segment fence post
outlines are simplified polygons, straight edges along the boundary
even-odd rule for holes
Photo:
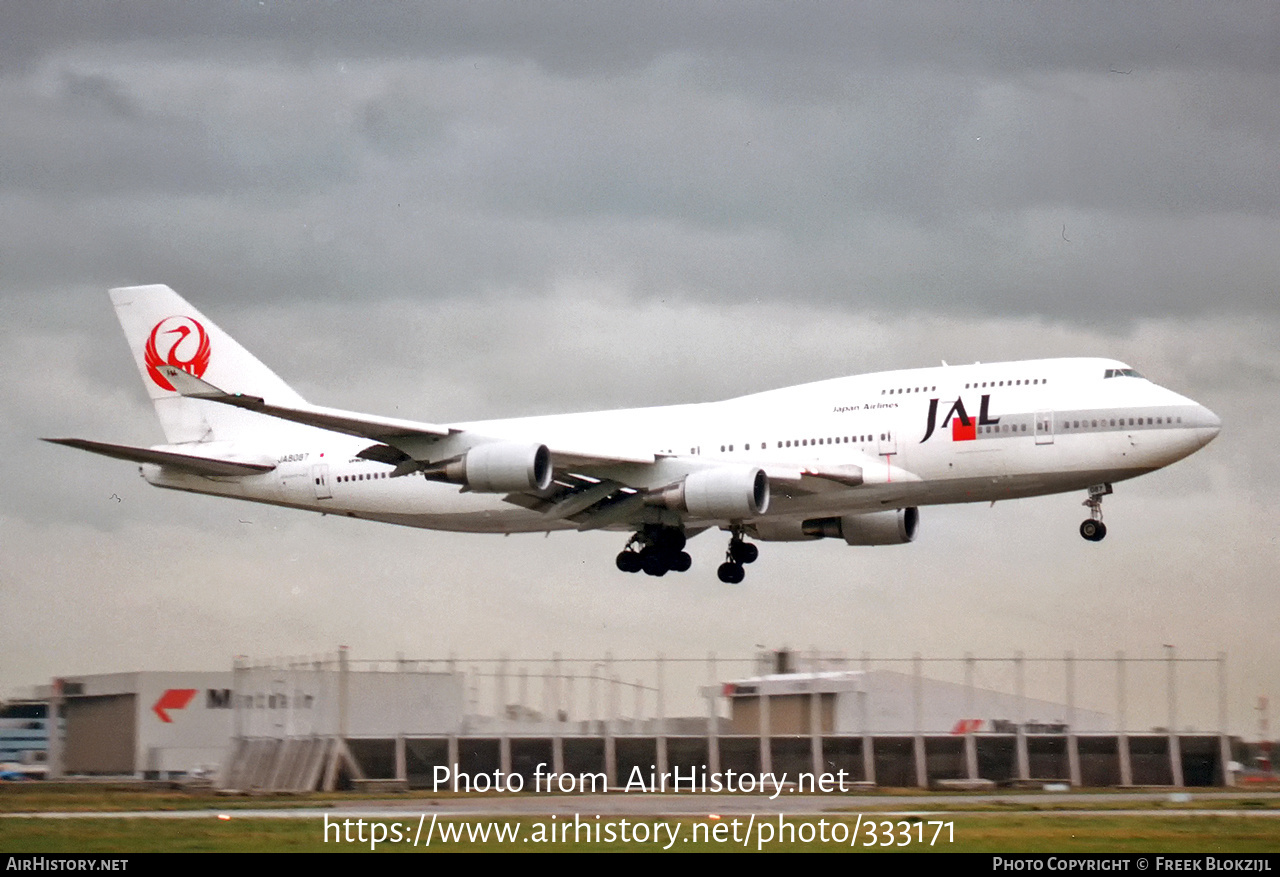
[[[1078,787],[1082,785],[1082,780],[1076,723],[1075,682],[1075,661],[1073,652],[1067,651],[1065,658],[1067,713],[1067,749],[1069,780],[1072,787]]]
[[[1176,656],[1175,646],[1166,644],[1168,699],[1169,720],[1168,725],[1168,751],[1170,763],[1172,786],[1181,788],[1184,784],[1180,745],[1177,729]]]
[[[971,652],[965,654],[965,684],[964,747],[967,778],[972,781],[979,779],[979,774],[976,747],[976,733],[977,729],[974,712],[974,688],[975,660]]]
[[[1133,786],[1133,778],[1131,756],[1129,745],[1126,709],[1127,705],[1125,656],[1123,651],[1117,651],[1116,656],[1117,678],[1117,748],[1120,766],[1120,780],[1122,786]]]
[[[1235,774],[1230,768],[1232,756],[1228,727],[1227,672],[1226,662],[1227,658],[1226,652],[1219,652],[1217,658],[1219,701],[1219,758],[1221,767],[1222,783],[1225,787],[1235,787]]]

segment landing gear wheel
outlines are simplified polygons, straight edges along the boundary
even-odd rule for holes
[[[641,560],[640,555],[636,552],[628,550],[624,550],[617,555],[616,562],[617,568],[621,571],[628,573],[638,573],[641,569]]]
[[[1094,485],[1088,489],[1088,497],[1083,503],[1089,510],[1091,517],[1080,525],[1080,535],[1088,541],[1099,542],[1105,537],[1107,530],[1103,522],[1102,505],[1103,497],[1113,492],[1110,484]]]
[[[1088,519],[1081,523],[1080,528],[1080,533],[1083,538],[1089,541],[1098,542],[1105,538],[1107,529],[1104,523],[1098,520]]]
[[[616,564],[619,570],[630,573],[642,571],[648,575],[661,577],[668,572],[684,572],[691,568],[692,562],[691,556],[683,550],[687,540],[685,532],[680,527],[647,525],[631,536],[623,550],[616,558]]]
[[[647,575],[660,577],[666,574],[670,568],[667,557],[660,552],[653,548],[646,548],[640,552],[641,567]]]
[[[719,579],[723,582],[729,584],[739,584],[745,579],[745,572],[743,568],[740,564],[730,561],[720,565],[717,572]]]
[[[758,547],[754,544],[734,539],[730,544],[729,549],[729,553],[732,559],[739,564],[749,564],[758,559],[759,553]]]

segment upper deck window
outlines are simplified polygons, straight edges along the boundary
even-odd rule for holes
[[[1118,377],[1126,377],[1143,378],[1135,369],[1129,368],[1116,369],[1107,369],[1103,379]]]

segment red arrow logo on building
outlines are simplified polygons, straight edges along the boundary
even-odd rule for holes
[[[165,723],[172,723],[172,719],[167,714],[166,710],[184,710],[194,697],[197,689],[170,689],[165,691],[152,707],[157,716]]]

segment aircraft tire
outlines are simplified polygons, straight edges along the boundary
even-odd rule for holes
[[[618,554],[616,561],[617,568],[621,571],[628,573],[635,573],[640,571],[641,567],[640,557],[635,551],[623,551]]]
[[[745,579],[745,572],[740,564],[733,562],[727,562],[720,565],[718,569],[718,576],[721,581],[728,584],[739,584]]]
[[[755,544],[747,542],[734,542],[730,548],[730,553],[735,561],[740,564],[749,564],[754,562],[758,559],[759,553],[759,549]]]
[[[1105,525],[1102,522],[1091,519],[1087,519],[1080,524],[1080,534],[1085,540],[1096,542],[1105,537],[1106,531]]]
[[[680,551],[672,555],[669,559],[668,565],[672,571],[679,573],[687,572],[690,569],[692,562],[691,556],[686,552]]]
[[[655,550],[646,548],[640,555],[641,567],[646,574],[652,576],[664,576],[670,569],[667,558],[661,553]]]

